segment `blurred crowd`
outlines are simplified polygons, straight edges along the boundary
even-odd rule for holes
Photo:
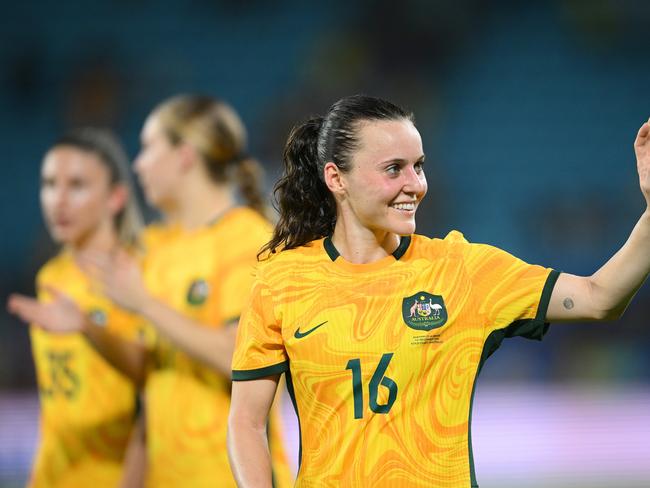
[[[643,209],[636,182],[632,144],[636,129],[649,114],[650,63],[644,62],[646,29],[650,16],[650,4],[641,0],[624,2],[575,0],[518,2],[473,0],[324,2],[143,1],[105,0],[92,5],[76,2],[6,5],[0,21],[0,103],[4,153],[0,197],[2,218],[0,296],[13,292],[33,293],[34,273],[53,252],[42,224],[37,200],[39,163],[46,148],[63,129],[81,125],[107,126],[121,134],[132,156],[137,152],[139,126],[148,110],[160,100],[175,93],[202,92],[228,100],[241,113],[250,130],[252,150],[265,164],[268,193],[277,176],[283,142],[292,123],[348,94],[360,92],[387,97],[415,110],[425,146],[429,195],[418,216],[418,232],[440,237],[457,228],[474,242],[490,242],[532,262],[579,274],[589,274],[620,245]],[[487,364],[486,379],[565,381],[577,378],[621,382],[650,382],[650,333],[646,324],[650,311],[650,290],[645,287],[622,320],[616,324],[555,327],[541,345],[514,340]],[[31,388],[35,386],[27,329],[3,311],[0,315],[0,389]]]

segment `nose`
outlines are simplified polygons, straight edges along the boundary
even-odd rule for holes
[[[142,158],[141,153],[139,153],[134,160],[132,164],[133,171],[137,174],[139,175],[139,174],[142,169]]]
[[[427,190],[427,184],[425,175],[422,170],[418,171],[415,167],[411,166],[402,173],[404,178],[403,191],[408,194],[412,194],[419,197],[423,196]]]

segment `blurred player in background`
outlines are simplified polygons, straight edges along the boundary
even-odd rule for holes
[[[132,382],[104,359],[81,332],[85,318],[94,323],[95,328],[107,330],[128,340],[136,340],[138,333],[136,317],[122,311],[100,293],[78,266],[77,259],[85,252],[111,253],[119,248],[134,250],[142,225],[140,213],[132,194],[127,157],[120,144],[111,133],[98,129],[85,128],[72,131],[58,140],[45,155],[41,169],[40,199],[45,221],[53,240],[62,245],[61,251],[41,268],[36,279],[38,301],[25,296],[11,295],[8,305],[9,310],[28,322],[39,324],[54,320],[67,335],[47,331],[33,325],[30,332],[41,406],[40,438],[29,486],[53,488],[116,487],[120,481],[123,460],[135,417],[136,389]]]
[[[470,429],[471,406],[477,376],[485,360],[497,349],[505,337],[520,336],[540,340],[548,329],[547,321],[610,320],[620,316],[650,270],[650,123],[642,125],[635,143],[639,180],[647,208],[623,247],[591,277],[580,277],[528,264],[495,247],[469,243],[455,230],[443,240],[414,235],[416,209],[427,191],[422,142],[411,115],[388,101],[356,95],[335,102],[325,117],[316,117],[294,129],[285,148],[285,174],[275,188],[281,215],[268,249],[272,257],[260,266],[249,305],[241,319],[233,365],[233,385],[229,437],[233,469],[242,487],[271,487],[271,476],[264,424],[280,373],[285,372],[301,425],[301,463],[296,486],[446,487],[451,488],[477,486],[473,465]]]
[[[146,427],[140,429],[131,446],[134,455],[127,464],[126,487],[139,483],[138,444],[146,442],[146,485],[151,488],[235,486],[228,461],[226,443],[227,420],[230,401],[230,368],[237,322],[252,286],[257,252],[271,235],[260,186],[261,166],[247,154],[247,135],[239,116],[227,104],[209,97],[187,95],[174,97],[162,103],[147,118],[141,134],[142,147],[134,166],[148,202],[163,214],[162,223],[149,226],[143,234],[145,257],[141,269],[129,253],[85,253],[83,261],[87,272],[100,282],[105,293],[118,305],[138,314],[152,325],[153,332],[135,362],[132,355],[104,347],[99,348],[123,369],[131,371],[135,382],[144,385]],[[288,486],[293,484],[278,428],[279,418],[271,423],[277,486]],[[237,192],[244,199],[246,206],[237,204]]]

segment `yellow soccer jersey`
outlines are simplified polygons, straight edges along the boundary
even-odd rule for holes
[[[136,392],[132,383],[102,358],[82,334],[51,334],[32,325],[30,332],[41,406],[40,438],[30,483],[31,487],[62,488],[115,487],[121,478],[122,462],[134,418]],[[138,323],[137,318],[114,307],[108,299],[97,294],[83,273],[79,270],[70,254],[64,251],[43,267],[37,277],[38,299],[50,300],[42,286],[48,285],[68,295],[98,324],[105,324],[110,331],[129,338],[137,337]]]
[[[444,241],[415,235],[403,237],[394,254],[371,264],[351,264],[339,256],[330,239],[314,241],[308,246],[281,252],[260,266],[249,305],[241,319],[233,365],[233,380],[245,380],[285,372],[300,423],[301,461],[296,487],[422,487],[453,488],[476,486],[471,450],[470,417],[475,382],[482,365],[505,337],[518,336],[540,339],[547,329],[544,319],[557,272],[528,264],[491,246],[467,243],[459,232],[452,232]]]
[[[149,465],[147,485],[153,488],[176,487],[220,487],[235,486],[228,461],[226,444],[227,422],[230,403],[230,379],[174,347],[163,338],[158,338],[153,354],[154,360],[146,382],[147,434]],[[146,257],[144,266],[146,286],[155,296],[183,314],[208,327],[222,327],[228,322],[238,319],[247,300],[253,280],[257,251],[270,237],[270,224],[257,213],[247,208],[237,208],[231,210],[208,226],[192,231],[185,231],[176,227],[153,226],[145,232]],[[288,463],[276,441],[278,456],[274,460],[281,486],[290,486]]]

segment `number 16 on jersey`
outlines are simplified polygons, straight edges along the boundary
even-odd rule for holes
[[[370,411],[380,414],[385,414],[389,412],[396,399],[398,391],[398,386],[393,380],[385,375],[385,373],[394,353],[384,353],[381,358],[368,384],[369,402]],[[354,404],[354,418],[359,419],[363,418],[363,387],[361,369],[361,360],[358,358],[348,360],[346,370],[351,370],[352,374],[352,385]],[[377,402],[379,385],[388,388],[388,398],[385,404],[380,404]]]

